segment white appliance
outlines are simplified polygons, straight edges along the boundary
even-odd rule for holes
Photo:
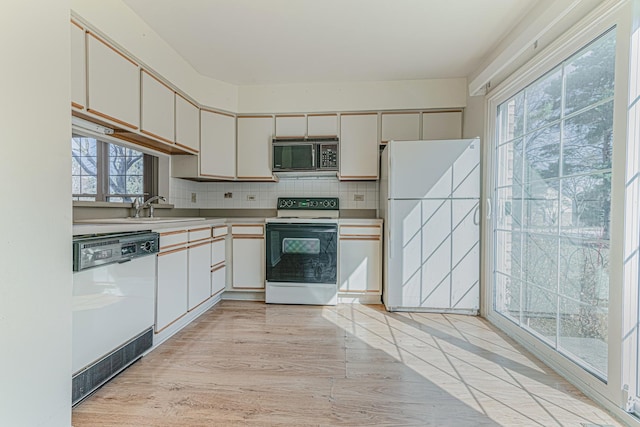
[[[381,156],[380,213],[386,223],[384,253],[383,300],[388,311],[418,311],[477,314],[479,309],[480,142],[478,138],[461,140],[390,141]]]
[[[78,236],[73,241],[74,259],[72,328],[72,404],[76,404],[139,358],[151,347],[153,337],[156,267],[156,254],[158,250],[159,234],[152,232],[131,232],[114,234]]]

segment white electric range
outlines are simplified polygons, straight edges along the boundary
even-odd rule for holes
[[[265,299],[266,303],[329,305],[337,305],[337,238],[339,210],[339,198],[305,198],[291,197],[278,199],[278,208],[277,217],[266,220],[266,280]]]

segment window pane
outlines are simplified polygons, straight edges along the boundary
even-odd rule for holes
[[[580,303],[566,298],[560,298],[559,347],[568,351],[604,375],[607,371],[607,359],[608,353],[607,336],[608,309]]]
[[[521,138],[516,140],[508,142],[502,145],[498,149],[498,163],[506,166],[499,170],[498,182],[499,186],[505,186],[522,183],[522,167],[523,163],[522,158],[522,146],[523,142]]]
[[[562,196],[563,212],[561,218],[561,231],[563,235],[577,236],[594,239],[609,239],[610,228],[611,190],[611,173],[599,175],[592,175],[568,178],[562,181]]]
[[[522,201],[520,197],[520,193],[521,191],[519,187],[506,187],[498,189],[497,194],[496,206],[497,226],[498,229],[509,230],[520,230],[522,227]]]
[[[577,53],[574,57],[569,59],[565,66],[566,83],[565,114],[569,114],[605,99],[612,97],[614,90],[615,58],[615,31],[610,31]]]
[[[511,140],[522,135],[524,130],[524,93],[519,93],[510,100],[500,105],[499,110],[499,117],[501,122],[499,141],[503,142]]]
[[[613,101],[597,107],[587,110],[567,120],[564,127],[563,152],[563,175],[569,175],[611,168],[611,163],[613,136]]]
[[[560,242],[560,294],[589,305],[604,307],[608,307],[609,289],[609,242],[562,238]]]
[[[537,181],[531,182],[526,185],[524,196],[522,221],[524,226],[530,231],[549,233],[557,233],[558,221],[558,204],[559,180],[550,180],[548,181]]]
[[[92,195],[96,194],[97,188],[97,146],[98,142],[92,138],[88,138],[75,135],[71,139],[72,162],[72,194],[88,194]]]
[[[520,309],[520,301],[521,281],[503,275],[499,274],[496,277],[496,293],[495,310],[511,318],[516,322],[519,323]]]
[[[520,278],[522,274],[520,261],[521,257],[521,239],[522,233],[513,233],[501,231],[496,231],[496,270],[505,275],[514,278]]]
[[[110,155],[109,162],[109,195],[119,195],[118,201],[131,202],[135,196],[127,196],[130,195],[142,195],[144,192],[143,186],[144,180],[144,170],[143,153],[136,150],[111,144],[109,150]],[[109,197],[109,201],[116,201],[116,197]]]
[[[562,81],[562,68],[558,67],[535,82],[524,91],[525,95],[526,127],[525,131],[527,132],[537,129],[560,119],[561,107]]]
[[[558,270],[557,263],[558,239],[554,236],[546,236],[531,234],[523,234],[522,260],[523,266],[523,279],[530,283],[555,292],[557,288],[557,274]]]
[[[557,298],[555,293],[546,291],[536,286],[525,284],[522,289],[523,293],[522,298],[522,319],[524,325],[529,328],[538,333],[548,341],[555,345],[556,337],[556,330],[557,320],[556,316],[557,310]]]
[[[529,181],[549,178],[558,177],[559,168],[560,138],[560,125],[553,125],[553,126],[538,130],[528,136],[525,143],[525,180]]]

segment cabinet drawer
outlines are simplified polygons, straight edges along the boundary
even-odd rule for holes
[[[211,292],[212,296],[220,293],[225,290],[226,286],[226,267],[224,265],[211,269],[211,278],[212,288]]]
[[[377,225],[344,225],[340,227],[340,237],[379,237],[381,234],[381,227]]]
[[[172,249],[177,247],[181,245],[185,245],[188,240],[188,235],[187,230],[171,230],[169,231],[165,231],[160,233],[160,250]]]
[[[214,226],[212,229],[212,238],[216,238],[228,235],[228,226],[226,225],[222,225],[220,226]]]
[[[217,240],[212,243],[212,252],[211,265],[214,266],[225,261],[226,259],[226,243],[225,239],[220,239],[222,240]]]
[[[189,242],[196,242],[202,240],[209,239],[211,236],[211,228],[209,227],[201,227],[203,228],[191,229],[189,231]]]
[[[264,225],[260,224],[244,224],[240,225],[232,225],[232,235],[236,236],[241,235],[264,236]]]

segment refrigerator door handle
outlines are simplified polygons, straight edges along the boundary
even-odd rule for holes
[[[479,202],[474,211],[473,217],[473,221],[474,225],[479,225],[480,221],[480,204]]]

